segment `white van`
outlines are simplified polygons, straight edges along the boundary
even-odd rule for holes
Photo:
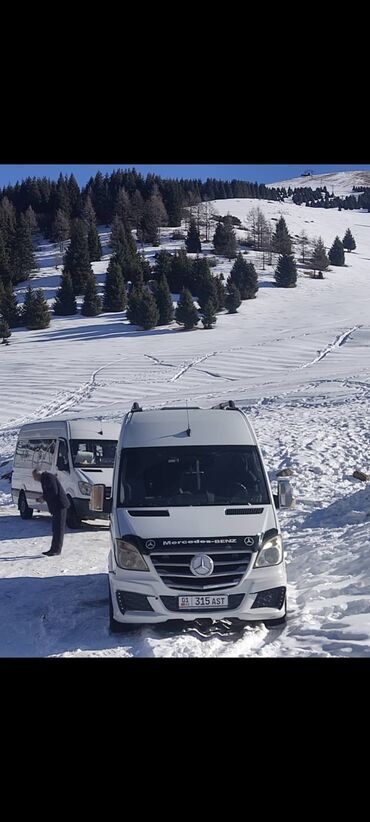
[[[87,419],[56,419],[31,423],[23,426],[19,432],[14,460],[12,478],[12,497],[23,519],[29,519],[35,510],[47,510],[46,503],[36,502],[36,498],[42,495],[41,485],[33,479],[32,472],[36,467],[40,472],[49,471],[58,477],[70,501],[70,506],[67,510],[67,525],[71,528],[77,528],[83,519],[107,518],[108,514],[104,509],[100,512],[95,512],[90,509],[90,493],[94,484],[103,482],[106,487],[107,496],[110,497],[114,459],[121,426],[103,421]]]
[[[136,403],[124,419],[118,445],[112,488],[111,535],[112,545],[109,556],[110,629],[118,632],[125,623],[156,623],[172,620],[216,619],[225,618],[278,624],[285,620],[287,581],[282,539],[275,506],[290,507],[292,500],[288,480],[280,481],[278,493],[274,499],[254,431],[245,413],[230,401],[211,409],[191,408],[176,408],[142,411]],[[104,487],[95,486],[91,502],[92,507],[101,508],[107,495]]]

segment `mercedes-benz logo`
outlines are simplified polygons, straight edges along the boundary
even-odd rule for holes
[[[245,537],[244,540],[244,544],[247,546],[253,546],[254,544],[254,538],[252,537]]]
[[[150,539],[145,542],[145,547],[149,550],[151,550],[155,548],[156,544],[155,540],[151,539]]]
[[[190,569],[193,575],[200,576],[209,576],[212,574],[214,567],[214,563],[211,557],[206,554],[196,554],[191,561],[190,565]]]

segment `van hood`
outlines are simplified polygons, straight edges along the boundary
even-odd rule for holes
[[[90,468],[86,466],[82,470],[79,466],[78,470],[76,467],[76,472],[79,478],[83,481],[88,482],[92,485],[103,484],[110,489],[112,484],[112,480],[113,468],[102,467]]]
[[[224,506],[196,507],[181,507],[166,509],[155,509],[154,515],[150,515],[154,509],[128,509],[118,508],[115,512],[117,530],[115,536],[123,536],[133,535],[143,540],[184,539],[196,539],[239,536],[245,537],[259,534],[273,528],[278,528],[276,516],[272,505],[262,505],[258,507],[233,508]],[[228,514],[224,512],[238,510],[247,513]],[[158,515],[160,510],[166,515]]]

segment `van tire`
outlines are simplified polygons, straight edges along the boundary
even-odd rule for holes
[[[69,509],[67,507],[67,512],[66,523],[69,529],[78,529],[81,525],[81,520],[78,516],[75,509],[73,502],[70,496],[68,494],[68,499],[70,503]]]
[[[117,634],[120,633],[124,633],[126,629],[125,625],[115,620],[113,614],[113,606],[109,580],[108,581],[108,588],[109,610],[109,632]]]
[[[21,518],[25,520],[32,518],[33,514],[33,508],[29,508],[27,501],[26,496],[24,491],[21,491],[18,502],[18,506]]]

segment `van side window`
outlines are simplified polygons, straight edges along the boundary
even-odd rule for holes
[[[25,463],[29,455],[29,445],[27,439],[20,439],[17,443],[15,456],[14,463],[15,466],[20,466]]]
[[[69,465],[68,448],[66,440],[62,439],[59,440],[59,444],[57,462],[57,466],[59,470],[69,470]]]
[[[40,464],[46,467],[52,466],[54,452],[56,447],[56,439],[20,439],[17,444],[15,459],[15,466],[27,466],[31,465],[35,467]]]

